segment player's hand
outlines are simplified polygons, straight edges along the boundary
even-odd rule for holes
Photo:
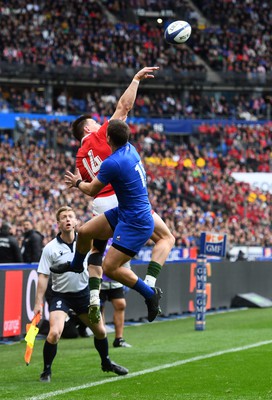
[[[155,66],[153,67],[145,67],[135,74],[134,79],[140,81],[144,79],[153,78],[155,77],[153,73],[153,72],[158,70],[160,68]]]
[[[75,174],[67,170],[64,179],[65,183],[68,187],[69,188],[76,187],[76,184],[78,180],[82,180],[82,178],[78,168],[77,167]]]
[[[43,304],[38,303],[40,304],[35,304],[34,308],[33,312],[34,310],[34,316],[37,316],[35,315],[40,314],[41,319],[43,315]]]

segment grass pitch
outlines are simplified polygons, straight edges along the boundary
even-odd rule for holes
[[[113,334],[109,334],[110,354],[112,360],[129,368],[130,373],[123,378],[110,373],[103,373],[100,368],[100,359],[93,345],[93,338],[63,339],[59,343],[57,356],[53,365],[51,383],[39,383],[39,376],[43,368],[42,354],[43,340],[36,340],[31,362],[27,368],[24,361],[25,342],[0,346],[0,400],[35,400],[49,399],[60,400],[88,399],[99,400],[121,399],[162,400],[175,399],[192,400],[272,400],[271,362],[272,356],[272,342],[271,319],[272,309],[267,309],[251,309],[232,312],[208,314],[206,318],[206,330],[201,332],[194,331],[194,318],[167,320],[140,325],[126,326],[124,336],[132,348],[112,348]]]

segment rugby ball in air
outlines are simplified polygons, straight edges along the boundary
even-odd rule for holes
[[[170,44],[181,44],[187,41],[191,34],[191,26],[188,22],[184,21],[177,21],[170,23],[166,29],[164,35],[165,40]]]

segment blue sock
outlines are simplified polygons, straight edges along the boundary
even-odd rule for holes
[[[145,282],[140,278],[138,278],[138,280],[132,289],[133,289],[140,293],[145,299],[149,299],[150,298],[154,295],[154,291],[152,288],[145,284]]]
[[[71,263],[71,267],[73,268],[77,268],[82,267],[84,260],[86,256],[86,254],[83,254],[79,253],[76,249],[74,257]]]

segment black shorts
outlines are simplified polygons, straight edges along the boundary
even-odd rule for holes
[[[103,307],[103,305],[106,301],[110,301],[113,299],[121,299],[125,298],[123,286],[118,288],[111,289],[105,290],[101,290],[100,293],[100,298],[101,304]]]
[[[78,292],[70,292],[64,293],[56,292],[52,290],[52,297],[50,300],[49,312],[61,310],[67,313],[71,308],[77,315],[88,313],[88,309],[90,301],[90,294],[89,287],[87,284],[86,288]]]

